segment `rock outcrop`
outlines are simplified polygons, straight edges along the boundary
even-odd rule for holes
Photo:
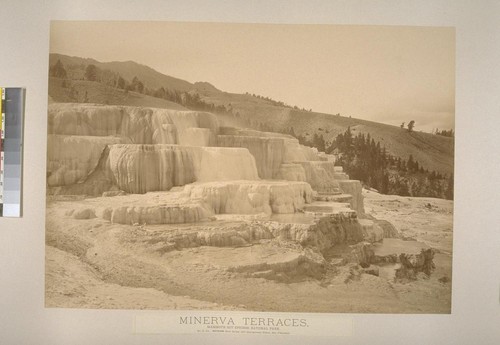
[[[364,240],[372,243],[381,241],[384,237],[384,229],[379,226],[375,221],[367,219],[360,219],[359,221],[362,227]]]
[[[210,210],[217,214],[249,214],[262,213],[271,214],[294,213],[303,208],[304,204],[312,202],[313,192],[309,184],[302,182],[268,181],[228,181],[226,182],[198,183],[185,185],[182,195],[189,200],[202,203]]]
[[[197,146],[215,146],[218,132],[218,122],[216,116],[208,112],[185,111],[139,107],[114,106],[87,104],[54,103],[49,105],[48,119],[49,117],[48,134],[55,134],[85,136],[115,136],[128,138],[131,143],[144,144],[173,144]]]
[[[299,144],[298,140],[288,135],[227,127],[221,127],[218,139],[218,146],[231,147],[246,147],[255,158],[260,177],[264,179],[283,179],[291,181],[307,181],[314,190],[324,194],[340,194],[338,180],[347,180],[348,176],[343,172],[341,167],[335,167],[334,157],[323,153],[321,154],[314,148],[307,147]],[[352,203],[358,211],[363,209],[361,195],[354,196]],[[359,194],[361,189],[351,188],[349,188]]]
[[[399,259],[401,266],[395,273],[396,279],[400,280],[405,279],[416,280],[419,272],[423,272],[426,276],[430,276],[435,267],[433,260],[435,252],[432,248],[427,249],[422,249],[419,254],[408,254],[404,253],[400,254]]]
[[[383,232],[383,237],[386,238],[398,238],[400,237],[399,233],[393,224],[385,220],[373,220],[377,226],[381,228]]]
[[[256,159],[259,170],[259,175],[263,178],[281,178],[278,169],[281,163],[288,163],[314,161],[331,161],[333,166],[334,159],[333,156],[318,152],[316,148],[309,147],[299,144],[297,139],[289,135],[272,132],[264,132],[248,129],[244,129],[229,127],[220,127],[220,134],[218,138],[219,146],[247,147]],[[269,153],[270,148],[275,154]],[[270,167],[272,171],[266,170]]]
[[[300,281],[308,277],[317,279],[321,279],[326,271],[326,263],[323,257],[317,253],[311,250],[293,250],[276,247],[264,246],[264,250],[260,250],[256,253],[254,250],[248,254],[242,251],[240,259],[227,268],[229,272],[234,272],[241,273],[254,278],[261,278],[283,282],[287,282]],[[245,260],[244,254],[250,255],[249,260]]]
[[[348,175],[343,171],[343,167],[339,166],[335,166],[334,171],[334,176],[336,180],[349,180],[349,175]]]
[[[275,277],[294,270],[302,275],[309,268],[313,275],[323,271],[324,255],[333,247],[361,242],[376,243],[394,232],[388,225],[379,226],[376,220],[363,219],[364,209],[360,181],[350,181],[340,166],[335,166],[335,157],[302,145],[294,137],[284,134],[218,126],[216,115],[203,112],[169,110],[151,108],[84,104],[51,104],[49,108],[48,193],[99,196],[85,201],[65,215],[79,221],[91,221],[96,217],[118,224],[143,226],[148,225],[190,224],[194,230],[169,232],[159,250],[166,251],[197,246],[245,246],[269,239],[299,247],[291,260],[273,265],[267,263],[246,265],[244,271],[252,276]],[[219,221],[229,213],[231,221],[243,224],[241,228],[214,231],[208,224]],[[365,265],[373,264],[381,260],[372,248],[364,245],[357,249]]]
[[[232,135],[218,135],[218,146],[223,147],[238,147],[247,148],[250,153],[254,156],[260,178],[265,179],[273,179],[278,175],[279,169],[283,162],[284,146],[284,140],[280,138],[266,137],[238,136]]]
[[[119,188],[129,193],[145,193],[151,191],[168,191],[174,186],[182,186],[196,181],[245,180],[257,180],[258,178],[254,159],[246,149],[232,148],[195,147],[168,145],[111,145],[109,155],[110,169]]]
[[[105,148],[110,145],[128,142],[127,138],[111,137],[68,136],[62,135],[48,135],[48,139],[47,178],[48,186],[61,186],[74,184],[83,182],[96,168]]]
[[[363,268],[374,267],[373,265],[377,265],[381,267],[388,267],[393,273],[388,275],[393,279],[398,280],[413,280],[417,279],[419,273],[423,272],[426,276],[430,275],[435,266],[433,260],[435,251],[423,243],[415,241],[405,241],[397,239],[385,239],[380,243],[360,242],[351,246],[351,252],[349,255],[349,260],[358,264]]]
[[[317,248],[320,252],[324,252],[337,245],[357,243],[363,239],[362,229],[355,215],[350,214],[346,215],[340,213],[321,217],[312,227],[308,228],[306,233],[301,236],[300,242],[303,246],[307,246]]]
[[[279,179],[291,181],[307,181],[306,174],[306,173],[302,165],[294,163],[283,163],[280,167],[277,175],[277,179]]]
[[[262,240],[269,240],[274,238],[273,234],[268,230],[262,227],[256,227],[247,221],[224,223],[215,221],[196,225],[186,230],[177,228],[176,226],[164,226],[166,229],[158,239],[154,235],[146,239],[154,251],[161,253],[188,248],[207,246],[214,247],[234,247],[249,246]]]
[[[71,214],[79,214],[86,210],[90,210],[99,217],[114,223],[125,224],[163,224],[194,223],[211,220],[215,214],[241,214],[245,215],[258,214],[287,214],[294,213],[302,209],[305,204],[312,201],[312,191],[309,185],[303,182],[288,183],[281,181],[216,181],[218,182],[196,183],[190,184],[169,193],[155,192],[140,194],[109,196],[91,199],[83,205],[72,210]]]
[[[284,162],[292,162],[313,161],[317,161],[321,160],[317,149],[309,147],[299,144],[298,140],[294,138],[285,138],[285,144],[284,159],[283,157]]]
[[[287,163],[301,161],[335,161],[334,156],[320,152],[315,148],[301,145],[297,139],[290,135],[273,132],[265,132],[249,129],[245,129],[230,127],[220,127],[220,135],[256,137],[280,139],[283,140],[284,150],[283,157],[283,161]]]
[[[322,216],[323,215],[335,215],[341,213],[347,215],[351,215],[357,216],[356,212],[350,208],[349,203],[335,202],[330,201],[326,202],[315,201],[310,204],[304,206],[304,211],[309,213],[313,213],[313,214]]]
[[[267,132],[254,130],[252,129],[244,128],[228,127],[222,126],[219,128],[219,132],[221,135],[242,136],[269,138],[281,138],[285,139],[296,140],[294,137],[289,135],[275,132]]]
[[[339,182],[335,178],[335,168],[333,162],[323,161],[302,161],[296,163],[301,165],[305,171],[306,181],[310,184],[312,188],[320,193],[325,194],[340,194]]]
[[[339,180],[338,183],[342,192],[352,195],[351,203],[351,207],[358,212],[360,216],[364,214],[364,207],[362,191],[362,187],[360,181],[354,180]]]
[[[217,292],[229,286],[252,286],[251,307],[258,310],[260,303],[259,290],[271,288],[280,293],[291,287],[309,293],[311,286],[320,298],[344,291],[347,283],[357,280],[364,284],[354,286],[359,296],[359,286],[367,286],[366,292],[394,296],[387,279],[414,279],[417,275],[431,274],[433,253],[421,243],[396,240],[397,232],[391,225],[364,214],[362,188],[359,181],[352,181],[335,162],[335,157],[302,145],[294,137],[284,134],[219,126],[216,115],[202,112],[87,104],[50,104],[49,109],[49,131],[47,175],[47,212],[48,244],[70,249],[110,281],[147,288],[154,276],[154,287],[167,288],[174,294],[184,290],[200,299],[215,298],[219,304]],[[239,303],[242,289],[238,288],[223,298],[229,307]],[[237,123],[240,119],[222,115],[221,120]],[[216,283],[207,296],[205,282]],[[320,302],[312,309],[325,310]],[[285,286],[275,282],[302,283]],[[290,302],[286,310],[297,308]],[[272,306],[275,295],[268,295]]]
[[[348,213],[338,212],[336,213],[321,215],[311,218],[309,222],[298,222],[291,219],[288,221],[256,221],[252,223],[252,228],[260,228],[271,232],[275,238],[281,241],[299,243],[302,247],[312,248],[322,253],[327,251],[333,247],[338,245],[353,244],[363,240],[363,231],[361,226],[358,221],[355,213]]]
[[[102,218],[110,221],[113,223],[133,225],[136,224],[173,224],[194,223],[202,221],[207,221],[213,214],[205,209],[201,204],[180,203],[178,204],[169,204],[145,206],[121,206],[106,208],[102,213]]]

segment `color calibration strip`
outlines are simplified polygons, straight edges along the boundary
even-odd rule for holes
[[[0,129],[1,133],[0,142],[0,216],[11,217],[20,217],[22,214],[21,202],[22,188],[22,171],[24,112],[25,92],[25,88],[0,88],[2,96],[0,110]]]
[[[4,124],[5,116],[4,112],[5,106],[4,107],[5,99],[5,89],[0,87],[0,93],[1,97],[0,104],[0,217],[3,213],[3,193],[4,185],[3,187],[4,181],[4,149],[3,151],[4,134],[5,122]]]

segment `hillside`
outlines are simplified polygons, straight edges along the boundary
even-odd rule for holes
[[[110,62],[100,62],[93,59],[67,56],[59,54],[50,54],[49,59],[49,65],[51,66],[59,60],[62,62],[64,66],[85,66],[91,64],[93,64],[101,69],[106,69],[120,74],[124,79],[131,80],[136,77],[143,81],[149,88],[158,88],[164,86],[168,86],[171,90],[188,91],[194,88],[194,85],[186,81],[163,74],[147,66],[131,61],[120,62],[116,61]]]
[[[145,106],[178,110],[188,110],[179,104],[166,100],[149,96],[132,91],[126,92],[122,90],[104,85],[101,83],[89,81],[81,80],[64,81],[59,78],[49,78],[49,97],[51,102],[62,103],[90,103],[114,105],[139,106]]]
[[[334,140],[337,135],[346,131],[349,126],[354,136],[358,133],[370,134],[373,139],[380,142],[391,155],[405,159],[411,154],[424,168],[442,173],[449,174],[453,172],[454,160],[454,139],[417,131],[410,132],[397,126],[393,126],[381,123],[336,115],[325,114],[300,110],[284,107],[276,106],[264,100],[256,98],[250,95],[237,95],[222,92],[211,96],[201,97],[205,102],[226,105],[230,105],[234,113],[239,112],[240,118],[251,124],[264,124],[276,131],[282,131],[292,128],[297,135],[304,135],[311,139],[315,133],[321,134],[328,143]]]
[[[117,73],[129,81],[136,77],[144,83],[145,87],[154,90],[162,87],[166,89],[200,94],[200,100],[207,104],[223,105],[234,115],[218,114],[221,122],[227,125],[269,129],[280,132],[287,131],[293,128],[295,133],[311,138],[316,134],[322,135],[328,143],[350,126],[354,135],[360,132],[371,136],[375,141],[379,141],[391,155],[405,159],[411,154],[425,169],[432,170],[448,175],[453,172],[454,162],[454,139],[422,132],[418,132],[418,123],[416,123],[415,131],[411,133],[401,127],[337,115],[324,114],[296,109],[289,106],[277,105],[278,102],[247,94],[234,94],[221,91],[207,82],[197,82],[193,84],[183,80],[165,75],[149,67],[131,61],[102,63],[95,60],[56,54],[50,54],[51,67],[59,59],[68,71],[68,78],[72,79],[73,87],[79,94],[78,98],[71,94],[70,89],[61,87],[62,80],[57,82],[51,78],[49,85],[49,96],[56,102],[82,102],[82,96],[87,92],[87,102],[109,104],[135,105],[177,109],[184,108],[179,104],[163,99],[132,92],[125,96],[124,91],[97,83],[74,79],[83,79],[84,65],[93,64],[101,69]],[[403,119],[407,122],[412,119]]]

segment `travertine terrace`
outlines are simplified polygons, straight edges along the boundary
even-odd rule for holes
[[[430,274],[434,251],[418,242],[400,241],[398,232],[390,223],[379,220],[365,211],[361,183],[349,178],[335,162],[335,157],[301,145],[293,137],[282,134],[221,126],[216,115],[210,113],[139,107],[54,103],[49,106],[49,127],[47,177],[47,305],[126,308],[135,306],[131,298],[140,292],[123,289],[144,289],[144,308],[209,308],[288,311],[349,311],[396,312],[415,311],[411,305],[399,310],[390,292],[393,279],[414,280]],[[93,294],[99,299],[99,293],[79,281],[74,288],[66,286],[58,272],[70,270],[84,265],[95,286],[118,289],[114,303],[91,302],[88,297]],[[334,301],[338,290],[350,283],[357,284],[358,301],[348,307],[345,300]],[[148,298],[156,299],[161,293],[178,298],[174,305],[154,304]],[[376,297],[391,300],[383,309],[378,302],[363,302],[362,295],[370,299],[370,283]],[[260,301],[256,295],[262,289],[268,292]],[[447,312],[447,303],[434,311]],[[389,247],[383,244],[386,237],[392,237]],[[284,291],[284,285],[291,286],[291,291]]]

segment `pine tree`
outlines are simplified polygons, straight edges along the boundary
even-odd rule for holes
[[[67,73],[61,61],[58,58],[57,63],[50,67],[49,71],[49,75],[52,77],[61,78],[65,78],[67,77]]]
[[[388,174],[384,172],[382,178],[381,186],[380,188],[380,192],[384,194],[388,194],[389,190],[389,183],[390,185],[389,176]]]
[[[90,64],[86,67],[85,72],[85,79],[91,81],[97,81],[97,76],[98,70],[96,66],[92,64]]]
[[[407,160],[391,156],[379,142],[375,142],[371,136],[360,133],[353,137],[349,127],[344,133],[340,133],[332,142],[327,145],[327,153],[337,150],[341,155],[335,164],[343,166],[345,171],[354,179],[358,179],[365,185],[377,189],[382,193],[404,195],[437,197],[441,198],[451,193],[446,188],[446,182],[440,179],[441,174],[434,171],[430,172],[424,168],[410,155]],[[303,140],[308,145],[322,147],[321,136],[317,134],[312,137],[312,142],[308,142],[305,136]]]
[[[412,132],[415,124],[415,122],[416,121],[412,120],[408,123],[407,127],[408,125],[408,131],[411,132]]]
[[[161,98],[165,98],[166,94],[165,88],[161,87],[154,92],[154,97]]]
[[[124,79],[120,76],[119,75],[116,85],[116,87],[120,89],[125,89],[126,83]]]

